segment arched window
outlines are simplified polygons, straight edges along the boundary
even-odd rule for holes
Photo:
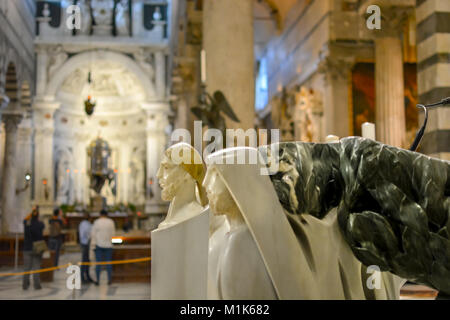
[[[256,111],[264,109],[268,102],[268,81],[266,61],[265,59],[261,59],[259,62],[258,74],[257,75],[255,89],[256,89],[255,96],[255,107]]]

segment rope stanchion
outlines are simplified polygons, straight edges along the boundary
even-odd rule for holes
[[[111,261],[99,262],[79,262],[75,264],[79,265],[109,265],[118,264],[135,263],[149,261],[151,260],[151,257],[143,257],[145,258],[141,258],[122,260]],[[0,273],[0,277],[9,276],[18,276],[22,275],[40,273],[47,272],[67,267],[73,264],[71,263],[67,263],[67,264],[59,266],[41,269],[30,271],[19,272],[13,273]]]

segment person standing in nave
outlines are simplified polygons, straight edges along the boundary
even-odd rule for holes
[[[33,249],[33,243],[43,240],[43,231],[45,227],[43,222],[39,221],[39,207],[36,206],[32,211],[24,220],[24,248],[23,252],[24,262],[24,272],[40,269],[42,258],[42,252],[36,252]],[[42,288],[40,282],[40,273],[33,274],[34,289],[38,290]],[[30,274],[25,274],[23,277],[22,287],[25,291],[29,288],[30,282]]]
[[[59,208],[55,208],[53,213],[53,217],[49,221],[50,230],[49,239],[49,248],[55,251],[55,255],[54,266],[58,266],[60,252],[63,241],[63,237],[62,230],[64,223],[62,216],[62,210]]]
[[[103,209],[100,213],[100,217],[94,222],[91,233],[91,247],[94,246],[95,248],[95,253],[96,261],[99,262],[112,261],[112,238],[115,232],[115,228],[114,221],[108,217],[108,212]],[[111,284],[112,280],[112,265],[108,264],[106,267],[108,275],[108,284]],[[96,280],[94,283],[98,286],[100,278],[101,265],[96,265]]]
[[[89,255],[90,239],[92,227],[91,221],[90,223],[89,219],[89,215],[86,211],[84,214],[84,218],[81,222],[79,226],[79,239],[81,248],[82,258],[82,262],[90,262]],[[89,265],[81,265],[81,275],[82,283],[88,283],[93,282],[89,274]]]

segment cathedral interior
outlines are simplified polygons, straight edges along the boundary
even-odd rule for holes
[[[0,299],[71,299],[73,293],[65,288],[65,275],[60,272],[42,273],[43,289],[40,293],[21,291],[20,276],[2,277],[2,273],[22,271],[23,262],[24,220],[34,208],[39,208],[40,219],[45,224],[44,237],[48,236],[49,222],[56,207],[62,211],[64,243],[59,264],[80,259],[78,224],[87,212],[94,220],[104,208],[115,224],[113,260],[130,259],[150,256],[151,232],[163,221],[169,209],[169,202],[163,200],[158,171],[166,149],[181,140],[174,140],[174,132],[185,132],[191,145],[208,128],[256,129],[266,133],[258,138],[257,147],[272,142],[302,142],[321,143],[350,136],[366,137],[397,148],[409,149],[426,117],[419,104],[432,104],[450,96],[450,0],[0,0],[0,9]],[[148,261],[142,264],[114,266],[113,289],[96,291],[95,287],[77,293],[79,299],[150,299],[150,265]],[[450,160],[450,108],[429,109],[426,129],[416,152],[444,162]],[[435,299],[436,291],[422,285],[415,286],[404,287],[401,298]],[[205,96],[219,105],[225,100],[230,108],[214,113],[198,108],[206,105]],[[52,260],[43,258],[41,267],[52,267]],[[202,121],[205,128],[198,128],[195,121]]]

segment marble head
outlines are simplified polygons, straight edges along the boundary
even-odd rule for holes
[[[166,201],[171,201],[187,181],[193,180],[197,186],[200,200],[200,202],[204,203],[203,189],[201,183],[205,175],[205,169],[200,154],[190,145],[186,143],[177,143],[166,150],[163,156],[157,175],[162,191],[161,198]]]

